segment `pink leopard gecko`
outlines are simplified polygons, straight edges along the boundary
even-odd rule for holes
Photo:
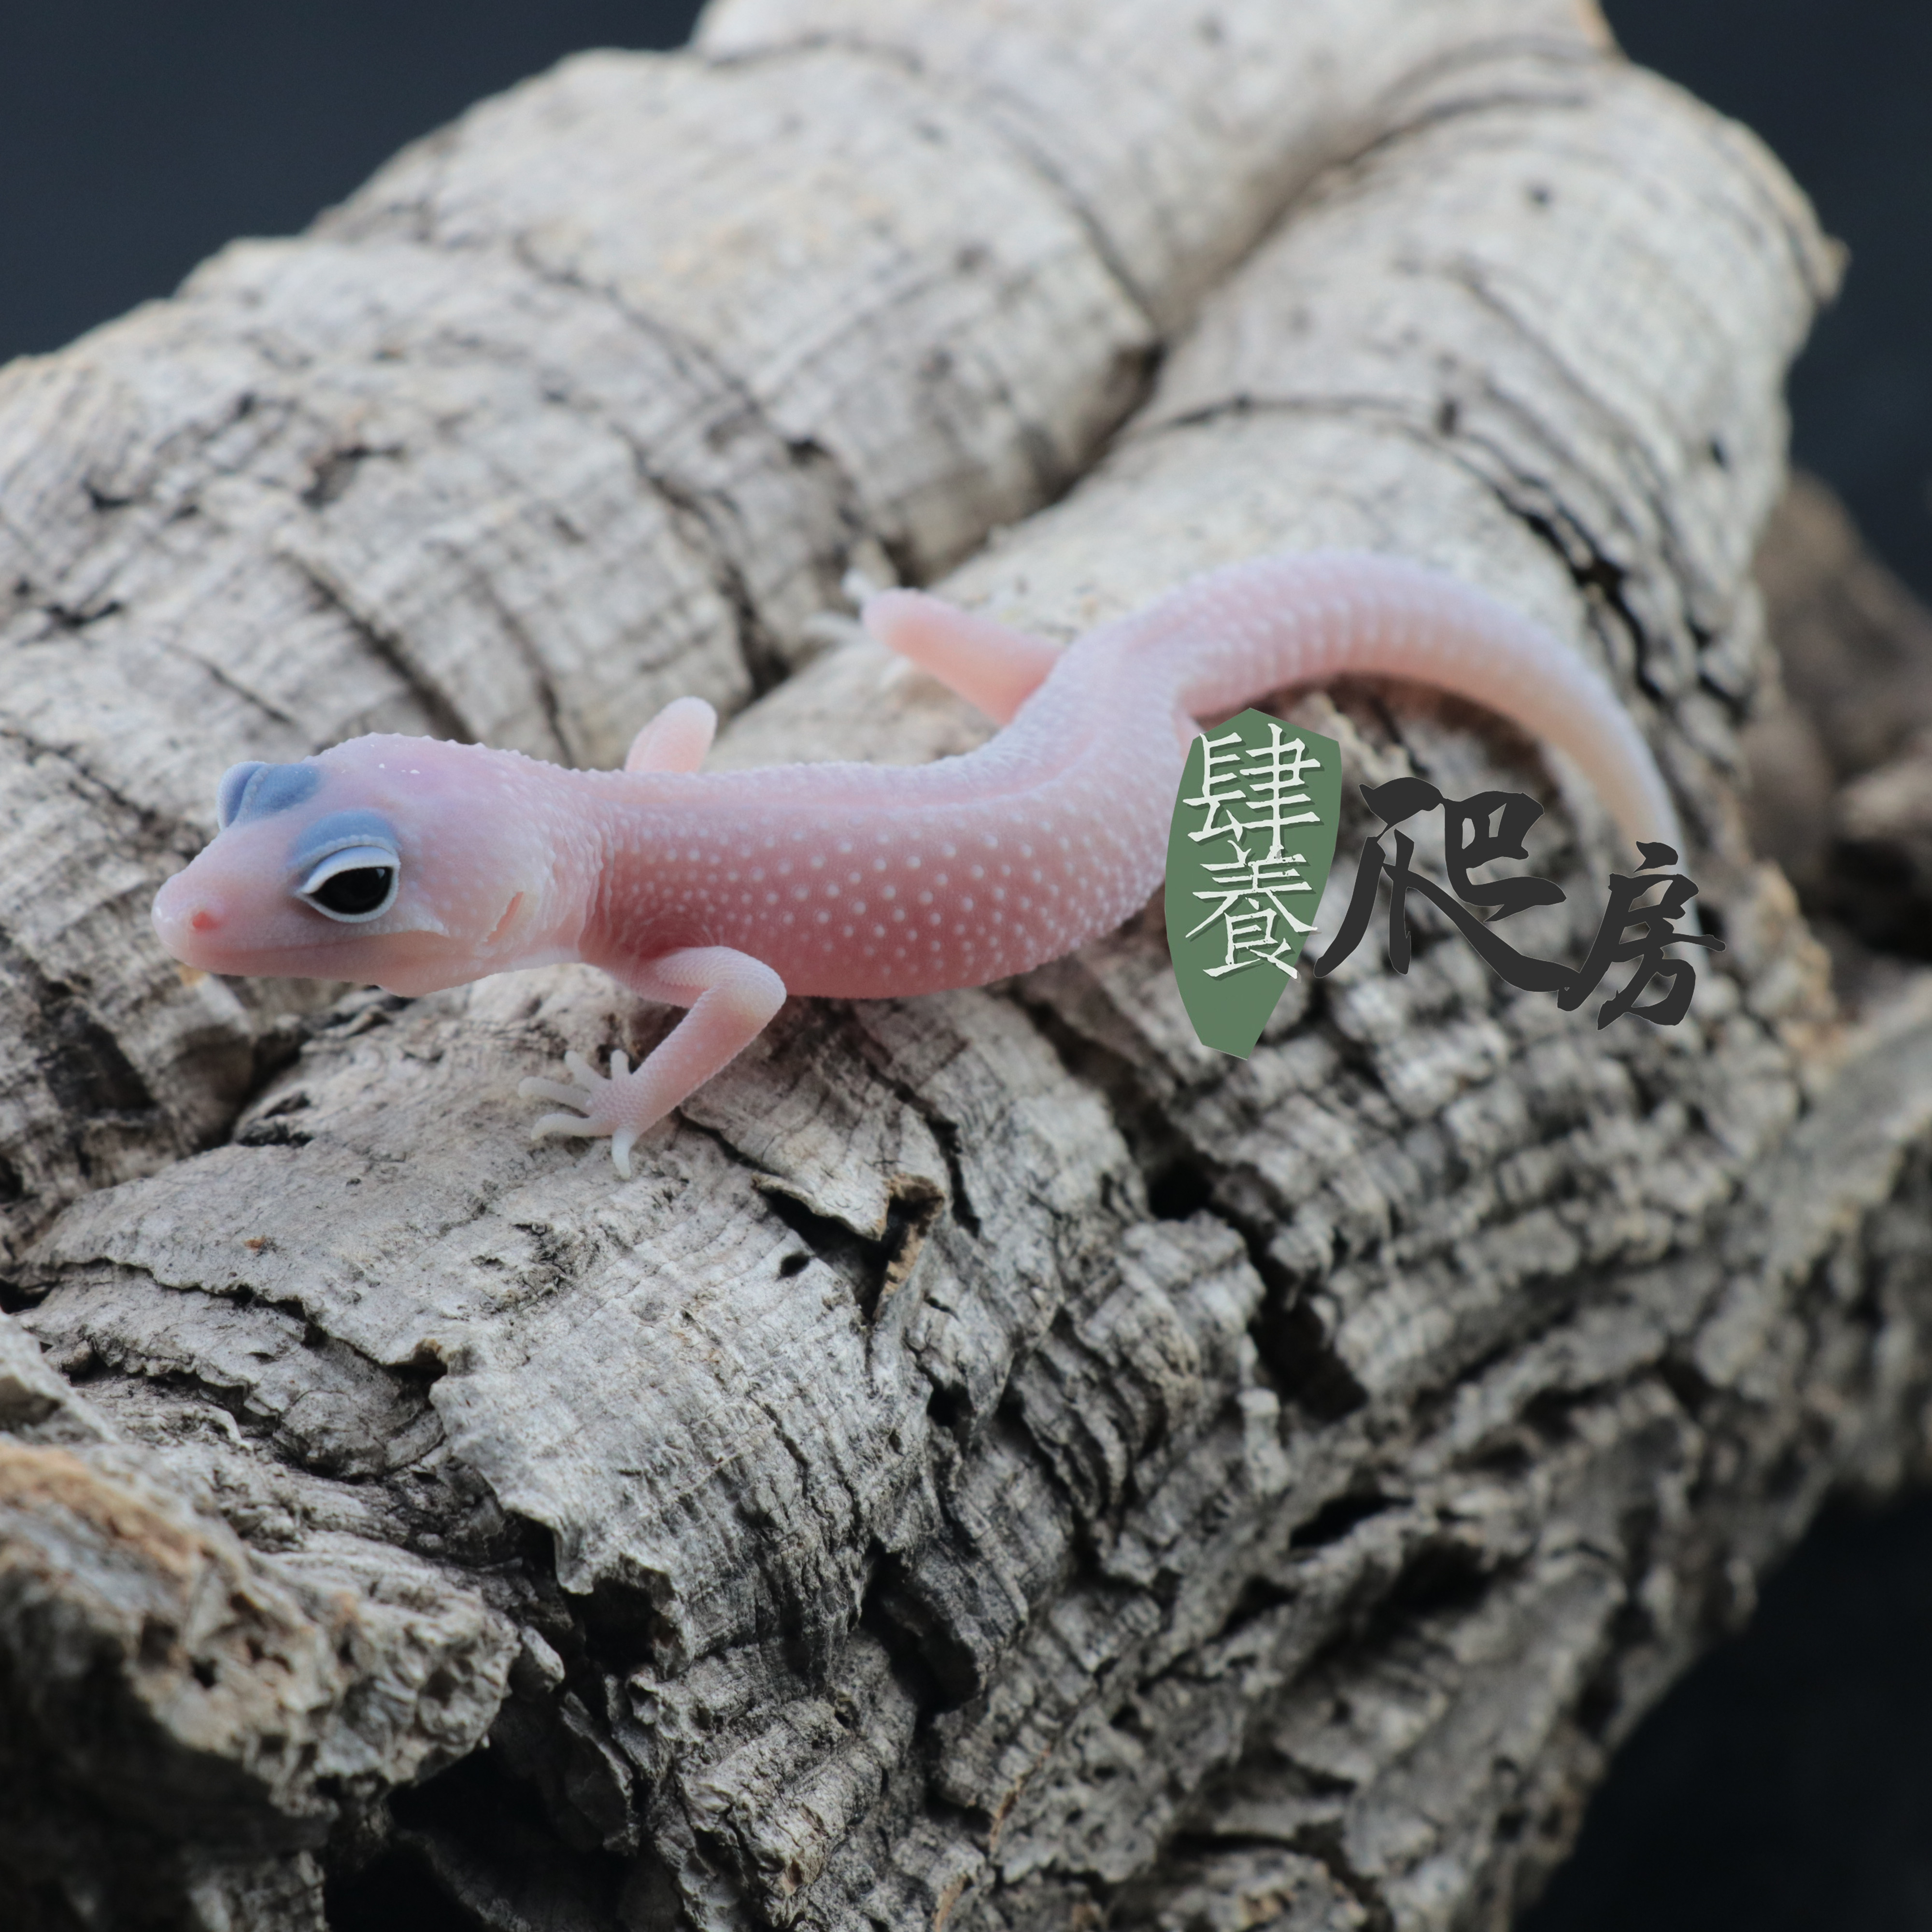
[[[238,764],[220,782],[217,838],[158,895],[154,924],[176,958],[208,971],[356,980],[416,995],[512,969],[572,959],[594,964],[638,996],[690,1010],[635,1070],[614,1051],[608,1077],[570,1053],[571,1084],[526,1080],[524,1090],[573,1110],[544,1116],[534,1132],[608,1136],[622,1175],[636,1139],[756,1037],[788,994],[886,998],[980,985],[1058,957],[1133,914],[1160,882],[1172,803],[1196,718],[1220,718],[1268,693],[1349,674],[1387,674],[1436,686],[1498,712],[1576,760],[1629,836],[1681,844],[1671,802],[1646,745],[1608,684],[1545,632],[1486,595],[1414,565],[1364,554],[1317,553],[1234,565],[1186,582],[1140,613],[1100,626],[1064,651],[917,592],[884,591],[864,603],[866,628],[1006,727],[972,753],[911,769],[826,763],[712,775],[699,772],[716,719],[702,700],[679,699],[639,733],[622,772],[567,770],[510,752],[386,734],[361,737],[293,764]]]

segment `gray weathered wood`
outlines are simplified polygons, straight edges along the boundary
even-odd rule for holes
[[[1532,6],[933,11],[746,0],[707,29],[724,65],[601,59],[521,92],[400,160],[312,241],[218,262],[184,309],[5,380],[65,401],[88,475],[90,357],[171,400],[177,424],[225,422],[185,316],[212,303],[309,424],[183,434],[202,538],[159,482],[127,486],[146,523],[116,566],[143,600],[34,646],[34,704],[67,722],[45,822],[103,848],[107,806],[81,785],[115,714],[59,655],[100,650],[149,716],[112,771],[151,844],[99,884],[122,919],[242,728],[266,756],[382,717],[605,756],[682,678],[728,700],[802,658],[806,617],[848,556],[956,559],[1016,520],[949,580],[952,592],[1058,635],[1132,605],[1182,573],[1264,548],[1360,542],[1414,555],[1498,591],[1618,680],[1691,808],[1694,868],[1730,949],[1703,973],[1693,1015],[1670,1033],[1498,987],[1437,927],[1411,973],[1363,953],[1330,982],[1300,983],[1245,1064],[1192,1038],[1156,921],[994,988],[899,1004],[800,1004],[641,1149],[627,1186],[598,1148],[529,1144],[516,1081],[560,1054],[659,1028],[574,968],[406,1002],[215,1019],[236,1069],[197,1090],[208,1151],[139,1120],[35,1237],[0,1321],[0,1796],[34,1794],[28,1828],[0,1832],[38,1924],[159,1899],[178,1924],[314,1925],[319,1876],[386,1845],[422,1859],[482,1924],[1234,1928],[1504,1924],[1559,1848],[1606,1749],[1841,1480],[1882,1486],[1923,1462],[1932,1031],[1907,1001],[1849,1031],[1787,889],[1744,844],[1734,794],[1738,721],[1764,669],[1748,566],[1780,474],[1785,360],[1833,272],[1802,201],[1749,138],[1605,51],[1588,23]],[[1491,779],[1552,802],[1538,865],[1570,891],[1519,943],[1574,948],[1611,850],[1601,816],[1530,747],[1413,692],[1303,696],[1364,779],[1425,767],[1452,794]],[[848,640],[777,683],[736,722],[720,759],[932,755],[977,728],[917,678]],[[1123,347],[1138,356],[1193,304],[1316,159],[1349,154],[1206,297],[1146,406],[1096,463]],[[178,1054],[184,999],[117,932],[79,1015],[148,1012]],[[208,682],[184,683],[158,613],[223,610]],[[320,586],[299,638],[256,634],[273,586]],[[731,370],[748,453],[706,437],[713,368]],[[771,186],[787,114],[837,135]],[[972,295],[974,237],[1036,268]],[[482,365],[538,398],[549,369],[566,399],[511,409]],[[286,739],[238,694],[278,679]],[[466,1800],[407,1787],[464,1757]],[[917,230],[926,267],[882,246],[876,222]],[[949,133],[946,164],[917,158],[922,117]]]
[[[1843,507],[1816,478],[1796,477],[1761,545],[1760,572],[1781,620],[1776,637],[1785,694],[1754,721],[1748,741],[1754,776],[1750,802],[1754,832],[1788,872],[1813,916],[1828,921],[1853,990],[1885,969],[1862,952],[1862,941],[1924,958],[1932,956],[1932,616],[1863,545]]]

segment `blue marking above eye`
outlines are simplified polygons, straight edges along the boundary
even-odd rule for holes
[[[287,854],[291,869],[304,872],[332,854],[355,846],[380,846],[393,855],[400,854],[399,842],[393,827],[382,814],[370,809],[351,809],[328,814],[304,829]]]
[[[232,766],[221,780],[218,795],[218,816],[220,829],[276,814],[303,803],[320,788],[322,775],[311,763],[274,764],[252,761]]]
[[[251,779],[266,768],[262,761],[248,761],[231,766],[221,779],[218,792],[218,826],[224,830],[236,820],[241,796]]]

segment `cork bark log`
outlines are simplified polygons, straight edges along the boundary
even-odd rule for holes
[[[1738,727],[1766,672],[1751,547],[1782,478],[1781,374],[1834,270],[1801,198],[1750,137],[1618,58],[1592,17],[1538,0],[1275,6],[724,0],[688,56],[580,58],[410,152],[301,241],[231,249],[164,304],[0,377],[0,544],[6,547],[4,1107],[13,1246],[0,1342],[0,1875],[27,1925],[298,1928],[413,1863],[484,1927],[608,1928],[1498,1927],[1561,1846],[1606,1751],[1840,1481],[1885,1486],[1924,1461],[1932,1029],[1911,998],[1848,1025],[1782,878],[1750,858],[1736,800]],[[1225,559],[1332,542],[1422,557],[1519,602],[1616,680],[1680,792],[1721,955],[1679,1028],[1610,1028],[1504,988],[1432,926],[1406,979],[1365,952],[1323,986],[1300,982],[1247,1064],[1194,1042],[1151,919],[1013,984],[898,1004],[802,1002],[641,1148],[626,1186],[598,1148],[529,1144],[515,1084],[572,1046],[646,1045],[663,1023],[580,969],[550,969],[410,1004],[366,992],[180,982],[146,934],[152,885],[208,835],[218,771],[380,724],[608,763],[656,704],[687,688],[741,706],[718,759],[940,755],[980,728],[940,692],[815,616],[854,560],[1064,636]],[[1570,894],[1521,944],[1574,949],[1594,924],[1611,844],[1600,813],[1494,722],[1409,691],[1362,688],[1294,699],[1368,779],[1423,769],[1454,794],[1503,782],[1550,801],[1538,862]]]
[[[1830,932],[1840,962],[1840,982],[1854,988],[1871,974],[1864,947],[1932,960],[1932,614],[1863,546],[1844,508],[1816,478],[1798,476],[1780,503],[1761,544],[1760,575],[1778,622],[1772,638],[1781,664],[1783,694],[1755,717],[1746,736],[1750,764],[1764,773],[1749,798],[1754,837],[1778,857],[1805,907]]]

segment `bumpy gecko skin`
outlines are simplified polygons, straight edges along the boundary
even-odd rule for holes
[[[866,627],[1006,725],[986,746],[921,768],[825,764],[702,774],[716,718],[700,700],[678,700],[640,733],[623,772],[573,771],[488,748],[392,736],[364,736],[292,765],[238,765],[221,782],[217,838],[157,896],[155,928],[178,959],[210,971],[358,980],[412,995],[544,962],[585,960],[641,997],[691,1009],[636,1070],[614,1053],[608,1078],[571,1054],[572,1084],[526,1081],[524,1090],[574,1110],[544,1116],[536,1131],[610,1136],[620,1174],[637,1138],[757,1036],[788,993],[876,998],[979,985],[1055,958],[1130,917],[1160,884],[1173,800],[1196,718],[1220,718],[1270,692],[1353,673],[1401,676],[1447,690],[1498,712],[1575,760],[1629,836],[1681,845],[1673,811],[1651,754],[1609,686],[1549,634],[1484,594],[1415,566],[1364,554],[1319,553],[1237,565],[1189,581],[1138,614],[1100,626],[1064,652],[920,593],[889,590],[866,602]]]

